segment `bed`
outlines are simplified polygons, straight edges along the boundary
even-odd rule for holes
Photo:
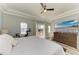
[[[45,39],[39,38],[35,36],[31,36],[18,38],[14,38],[10,35],[6,34],[1,34],[0,37],[0,55],[64,55],[65,54],[62,47],[58,44],[52,41]]]
[[[10,54],[11,55],[64,55],[65,54],[62,47],[58,44],[52,41],[50,41],[46,39],[42,39],[34,36],[30,36],[28,37],[16,38],[17,42],[16,46],[13,48]]]

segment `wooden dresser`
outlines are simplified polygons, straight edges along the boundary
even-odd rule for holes
[[[60,32],[54,32],[54,36],[53,40],[59,42],[70,46],[73,47],[77,48],[77,34],[76,33],[72,33]]]

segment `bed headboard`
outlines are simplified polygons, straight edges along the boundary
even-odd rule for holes
[[[67,45],[77,48],[77,34],[76,33],[72,33],[60,32],[54,32],[54,39],[53,40]]]

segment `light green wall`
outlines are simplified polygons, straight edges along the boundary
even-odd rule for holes
[[[8,29],[9,30],[9,34],[14,35],[16,33],[20,33],[20,23],[23,22],[27,23],[28,25],[27,24],[28,28],[31,28],[31,33],[28,35],[33,35],[33,24],[32,26],[33,23],[34,22],[27,18],[24,18],[17,16],[7,14],[3,14],[3,29]]]
[[[42,23],[42,24],[45,24],[45,29],[46,29],[46,36],[48,35],[48,28],[47,27],[48,27],[48,25],[50,25],[49,23],[46,22],[42,22],[42,21],[36,21],[28,18],[22,18],[23,17],[15,16],[16,15],[2,14],[1,18],[2,17],[2,19],[0,19],[1,24],[0,22],[2,29],[8,29],[9,33],[10,34],[14,36],[15,35],[15,33],[20,33],[20,24],[21,22],[24,22],[28,24],[28,28],[31,28],[31,33],[29,35],[35,35],[36,34],[36,25],[37,23]],[[2,20],[2,22],[1,21]],[[1,14],[1,13],[0,13]],[[3,22],[3,23],[2,23]],[[1,23],[2,23],[2,24]]]
[[[0,30],[1,28],[1,11],[0,13]]]
[[[3,24],[2,19],[2,12],[0,10],[0,31],[2,27],[2,22]]]

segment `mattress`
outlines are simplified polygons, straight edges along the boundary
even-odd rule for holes
[[[65,54],[62,47],[58,44],[52,41],[50,41],[46,39],[39,38],[34,36],[30,36],[28,37],[16,38],[17,42],[17,44],[12,50],[11,54],[9,55],[64,55]]]

